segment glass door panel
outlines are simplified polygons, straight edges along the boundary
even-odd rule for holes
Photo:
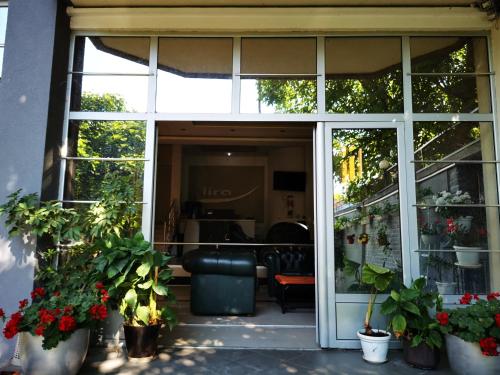
[[[400,202],[397,128],[357,128],[355,129],[332,129],[332,150],[334,213],[335,287],[337,294],[367,294],[367,289],[361,282],[361,269],[366,262],[389,268],[395,271],[402,281],[402,264],[400,210]]]

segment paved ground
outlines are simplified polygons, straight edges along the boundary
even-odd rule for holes
[[[390,352],[390,362],[380,365],[374,365],[364,362],[359,350],[324,350],[308,351],[286,350],[266,350],[206,349],[169,349],[163,350],[157,359],[151,361],[137,360],[128,361],[121,355],[114,353],[106,353],[102,349],[92,349],[79,375],[100,374],[143,375],[160,375],[165,374],[186,375],[191,374],[244,375],[259,374],[263,375],[284,374],[297,374],[320,375],[330,374],[349,375],[368,375],[433,374],[437,375],[452,374],[443,360],[438,371],[427,371],[410,368],[403,360],[401,351],[394,350]]]

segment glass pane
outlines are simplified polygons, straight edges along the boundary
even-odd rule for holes
[[[445,75],[441,76],[412,76],[413,100],[413,108],[415,112],[426,113],[472,113],[476,112],[483,113],[487,113],[491,112],[491,107],[489,77],[485,76],[468,76]]]
[[[71,111],[75,111],[116,112],[146,112],[147,108],[148,76],[109,76],[81,75],[73,75]]]
[[[317,110],[317,83],[316,79],[299,79],[272,78],[268,79],[241,79],[241,105],[240,109],[241,113],[315,113]]]
[[[328,112],[341,113],[388,113],[403,112],[402,68],[401,39],[397,37],[385,37],[353,38],[327,38],[325,47],[326,59],[326,108]]]
[[[70,121],[68,137],[69,141],[68,154],[70,156],[86,157],[135,158],[143,158],[145,151],[146,125],[145,121],[115,121],[87,120],[85,121]]]
[[[5,39],[7,23],[8,8],[4,6],[0,6],[0,44],[4,44],[5,43]]]
[[[412,76],[413,100],[413,108],[415,112],[431,113],[436,112],[455,112],[468,113],[473,112],[486,113],[491,112],[490,85],[489,76],[472,76],[448,75],[444,74],[431,76]],[[411,39],[411,49],[412,73],[485,73],[489,72],[487,45],[485,37],[417,37]]]
[[[336,293],[346,293],[367,292],[360,282],[363,263],[370,263],[387,267],[396,271],[402,279],[401,236],[400,229],[399,198],[397,133],[397,129],[334,129],[332,133],[333,141],[333,152],[334,220],[336,285]]]
[[[288,74],[316,74],[316,38],[243,38],[241,42],[241,74],[278,74],[286,76]]]
[[[76,111],[123,112],[145,112],[147,108],[147,103],[149,63],[149,38],[123,37],[77,37],[75,41],[75,54],[73,66],[73,72],[85,72],[81,74],[72,74],[72,91],[71,110]],[[92,106],[87,103],[95,101],[97,96],[102,98],[102,106]],[[86,75],[85,73],[100,73],[100,75]],[[120,74],[119,76],[105,74]]]
[[[412,73],[453,73],[476,72],[484,73],[489,71],[487,47],[487,42],[485,37],[412,37],[410,41],[412,68]]]
[[[156,112],[181,113],[231,113],[232,75],[232,38],[161,38],[159,42],[157,92],[156,107]]]
[[[149,38],[129,37],[77,37],[75,41],[75,51],[73,72],[99,73],[143,74],[148,74],[149,70]]]
[[[420,253],[420,270],[442,294],[486,293],[499,287],[500,281],[493,271],[500,269],[500,257],[494,253],[489,253],[484,250],[500,250],[500,230],[498,209],[496,167],[495,163],[477,163],[477,161],[495,161],[495,154],[493,138],[493,128],[491,123],[459,122],[453,123],[421,122],[414,124],[415,160],[426,160],[427,162],[415,164],[416,168],[419,244],[420,249],[429,251]],[[429,160],[450,161],[449,163],[433,163]]]
[[[88,160],[68,160],[66,170],[66,182],[64,200],[99,200],[105,179],[107,173],[115,173],[115,180],[121,178],[127,178],[127,183],[131,182],[136,187],[137,193],[137,201],[142,201],[142,193],[144,166],[144,162],[116,162]]]

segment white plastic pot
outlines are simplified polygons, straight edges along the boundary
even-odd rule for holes
[[[374,330],[374,331],[386,334],[388,336],[380,337],[368,336],[363,334],[362,331],[358,331],[357,335],[360,340],[363,353],[363,359],[368,362],[373,363],[383,363],[387,362],[387,356],[391,335],[389,332],[382,330]]]
[[[47,350],[42,349],[42,337],[38,336],[33,336],[29,333],[25,332],[21,332],[19,338],[21,342],[19,346],[20,352],[20,362],[24,374],[35,375],[76,375],[85,360],[89,344],[90,331],[87,327],[74,331],[68,340],[60,341],[56,348]]]
[[[439,295],[447,295],[454,294],[456,293],[456,289],[457,283],[455,282],[442,282],[436,281],[436,285],[438,290]]]
[[[452,246],[456,251],[457,260],[459,265],[464,266],[479,266],[479,254],[478,250],[481,250],[481,247],[476,247],[456,246]]]

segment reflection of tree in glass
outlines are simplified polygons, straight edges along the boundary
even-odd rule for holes
[[[362,173],[349,180],[345,195],[346,201],[352,203],[358,203],[377,192],[386,185],[383,176],[384,171],[380,168],[379,163],[383,160],[387,160],[391,166],[397,165],[397,144],[396,131],[393,129],[383,129],[375,128],[373,129],[344,129],[334,130],[333,137],[333,148],[334,152],[333,159],[334,171],[342,171],[342,163],[346,162],[350,158],[359,156],[358,150],[362,150]],[[340,176],[336,176],[338,184]]]
[[[328,112],[343,113],[403,113],[402,74],[401,68],[399,64],[377,73],[350,75],[332,75],[326,77],[326,108]],[[418,112],[471,112],[477,107],[476,92],[476,77],[442,75],[438,76],[412,76],[413,108]],[[305,80],[267,79],[260,81],[257,88],[259,100],[267,105],[275,107],[279,113],[309,113],[316,109],[316,81]],[[473,38],[459,38],[456,44],[416,58],[412,62],[412,71],[425,73],[446,72],[462,73],[475,71],[474,62]]]
[[[77,134],[72,134],[72,138],[76,140],[77,155],[81,157],[109,158],[143,158],[145,145],[145,124],[141,121],[110,121],[88,120],[79,122],[74,130]],[[142,184],[143,169],[144,163],[135,161],[124,162],[78,161],[75,168],[73,195],[79,199],[95,199],[101,197],[100,190],[104,176],[111,171],[117,175],[132,175],[138,184]],[[115,111],[119,112],[124,110],[125,104],[123,98],[110,94],[99,95],[86,93],[82,97],[82,110],[89,111],[110,112]]]

